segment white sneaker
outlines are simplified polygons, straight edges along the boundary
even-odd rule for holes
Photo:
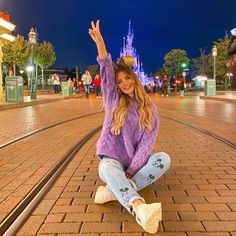
[[[115,201],[117,200],[113,193],[109,188],[108,186],[99,186],[96,192],[94,202],[96,204],[103,204],[111,201]]]
[[[159,221],[163,220],[162,219],[162,214],[161,203],[156,203],[148,204],[145,203],[141,204],[137,207],[134,210],[136,216],[136,220],[139,225],[142,226],[143,229],[149,233],[152,234],[156,233],[158,231]]]

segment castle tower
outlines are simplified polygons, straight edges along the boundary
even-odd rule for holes
[[[131,26],[131,21],[129,21],[128,32],[127,36],[125,37],[123,37],[123,46],[120,50],[120,57],[118,60],[124,56],[128,55],[133,57],[134,61],[134,65],[132,68],[135,73],[138,77],[143,85],[148,81],[144,72],[142,62],[140,61],[140,57],[138,56],[136,48],[133,47],[134,34],[132,29]]]

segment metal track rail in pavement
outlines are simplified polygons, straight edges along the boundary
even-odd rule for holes
[[[57,178],[59,176],[66,166],[80,149],[92,136],[100,130],[101,130],[102,126],[99,126],[85,136],[66,153],[53,168],[49,171],[47,175],[42,178],[39,182],[25,197],[3,220],[0,225],[0,235],[8,236],[12,236],[17,230],[23,224],[25,220],[35,207],[40,201],[43,196],[50,188]],[[220,141],[236,149],[236,144],[221,137],[207,130],[198,127],[183,121],[172,118],[167,116],[159,115],[160,117],[174,121],[195,129],[210,136],[215,138]],[[101,112],[91,113],[93,114],[86,115],[71,119],[51,125],[42,129],[34,131],[7,144],[6,146],[16,142],[20,140],[29,136],[50,128],[54,127],[58,125],[78,119],[83,117],[90,116]]]
[[[22,136],[8,142],[1,144],[0,145],[0,149],[10,145],[19,141],[33,135],[46,130],[57,126],[74,120],[90,116],[95,115],[101,113],[105,112],[104,111],[100,111],[100,112],[91,113],[86,115],[81,116],[70,119],[60,122],[50,125],[41,129],[36,130],[26,134]],[[182,124],[195,129],[209,135],[210,136],[215,138],[232,147],[236,149],[236,143],[230,141],[212,132],[196,126],[191,124],[187,122],[172,118],[167,116],[159,115],[159,116],[170,120],[175,121]]]
[[[0,235],[6,236],[10,236],[15,235],[17,231],[41,200],[45,193],[50,189],[52,185],[62,172],[71,160],[87,141],[99,131],[101,130],[102,126],[99,126],[90,132],[85,136],[68,151],[54,166],[37,184],[24,198],[3,220],[0,225]]]
[[[184,121],[183,121],[169,117],[161,115],[158,115],[161,117],[177,122],[187,126],[193,128],[206,134],[217,139],[218,140],[230,146],[235,149],[236,149],[236,143],[230,141],[212,132],[196,126],[191,124]]]
[[[5,147],[17,142],[28,137],[38,133],[46,130],[57,126],[65,123],[79,119],[90,116],[95,115],[101,113],[103,113],[103,111],[99,112],[97,112],[84,115],[70,119],[60,122],[53,124],[37,130],[35,130],[19,137],[15,139],[14,139],[2,144],[0,144],[0,149],[4,148]]]

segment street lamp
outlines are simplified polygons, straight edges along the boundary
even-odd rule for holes
[[[216,61],[217,51],[217,47],[214,45],[212,49],[212,54],[214,61],[214,66],[213,79],[216,80]]]
[[[37,32],[32,27],[28,35],[29,37],[29,41],[31,45],[31,54],[30,65],[34,68],[34,46],[36,45],[37,41]],[[30,73],[31,75],[30,92],[30,98],[32,99],[36,99],[37,97],[36,93],[37,87],[37,82],[35,76],[35,70],[33,69]]]
[[[226,90],[227,88],[227,84],[228,84],[231,86],[231,77],[234,75],[231,73],[229,71],[226,75],[228,76],[228,83],[227,82],[226,85]]]

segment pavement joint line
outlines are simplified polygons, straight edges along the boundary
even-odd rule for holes
[[[73,118],[60,122],[50,125],[40,129],[38,129],[34,131],[28,133],[17,138],[7,142],[0,145],[0,149],[1,149],[12,144],[17,142],[30,136],[46,130],[57,126],[65,123],[73,121],[77,119],[79,119],[90,116],[102,113],[105,111],[99,111],[101,112],[97,112],[88,114]]]
[[[235,143],[223,138],[216,134],[212,132],[207,130],[191,124],[187,122],[179,120],[165,116],[161,115],[158,116],[160,116],[167,119],[174,121],[175,121],[184,125],[191,127],[200,131],[210,136],[215,138],[220,141],[221,141],[226,144],[230,146],[235,149],[236,149],[236,145]]]
[[[70,149],[54,166],[37,184],[24,198],[2,221],[0,225],[0,235],[6,236],[10,236],[14,235],[25,220],[28,216],[34,209],[38,202],[42,200],[42,196],[45,194],[55,181],[67,165],[73,158],[76,154],[83,146],[87,141],[99,131],[101,130],[102,126],[98,126],[98,127],[94,129],[82,138],[72,147]]]

